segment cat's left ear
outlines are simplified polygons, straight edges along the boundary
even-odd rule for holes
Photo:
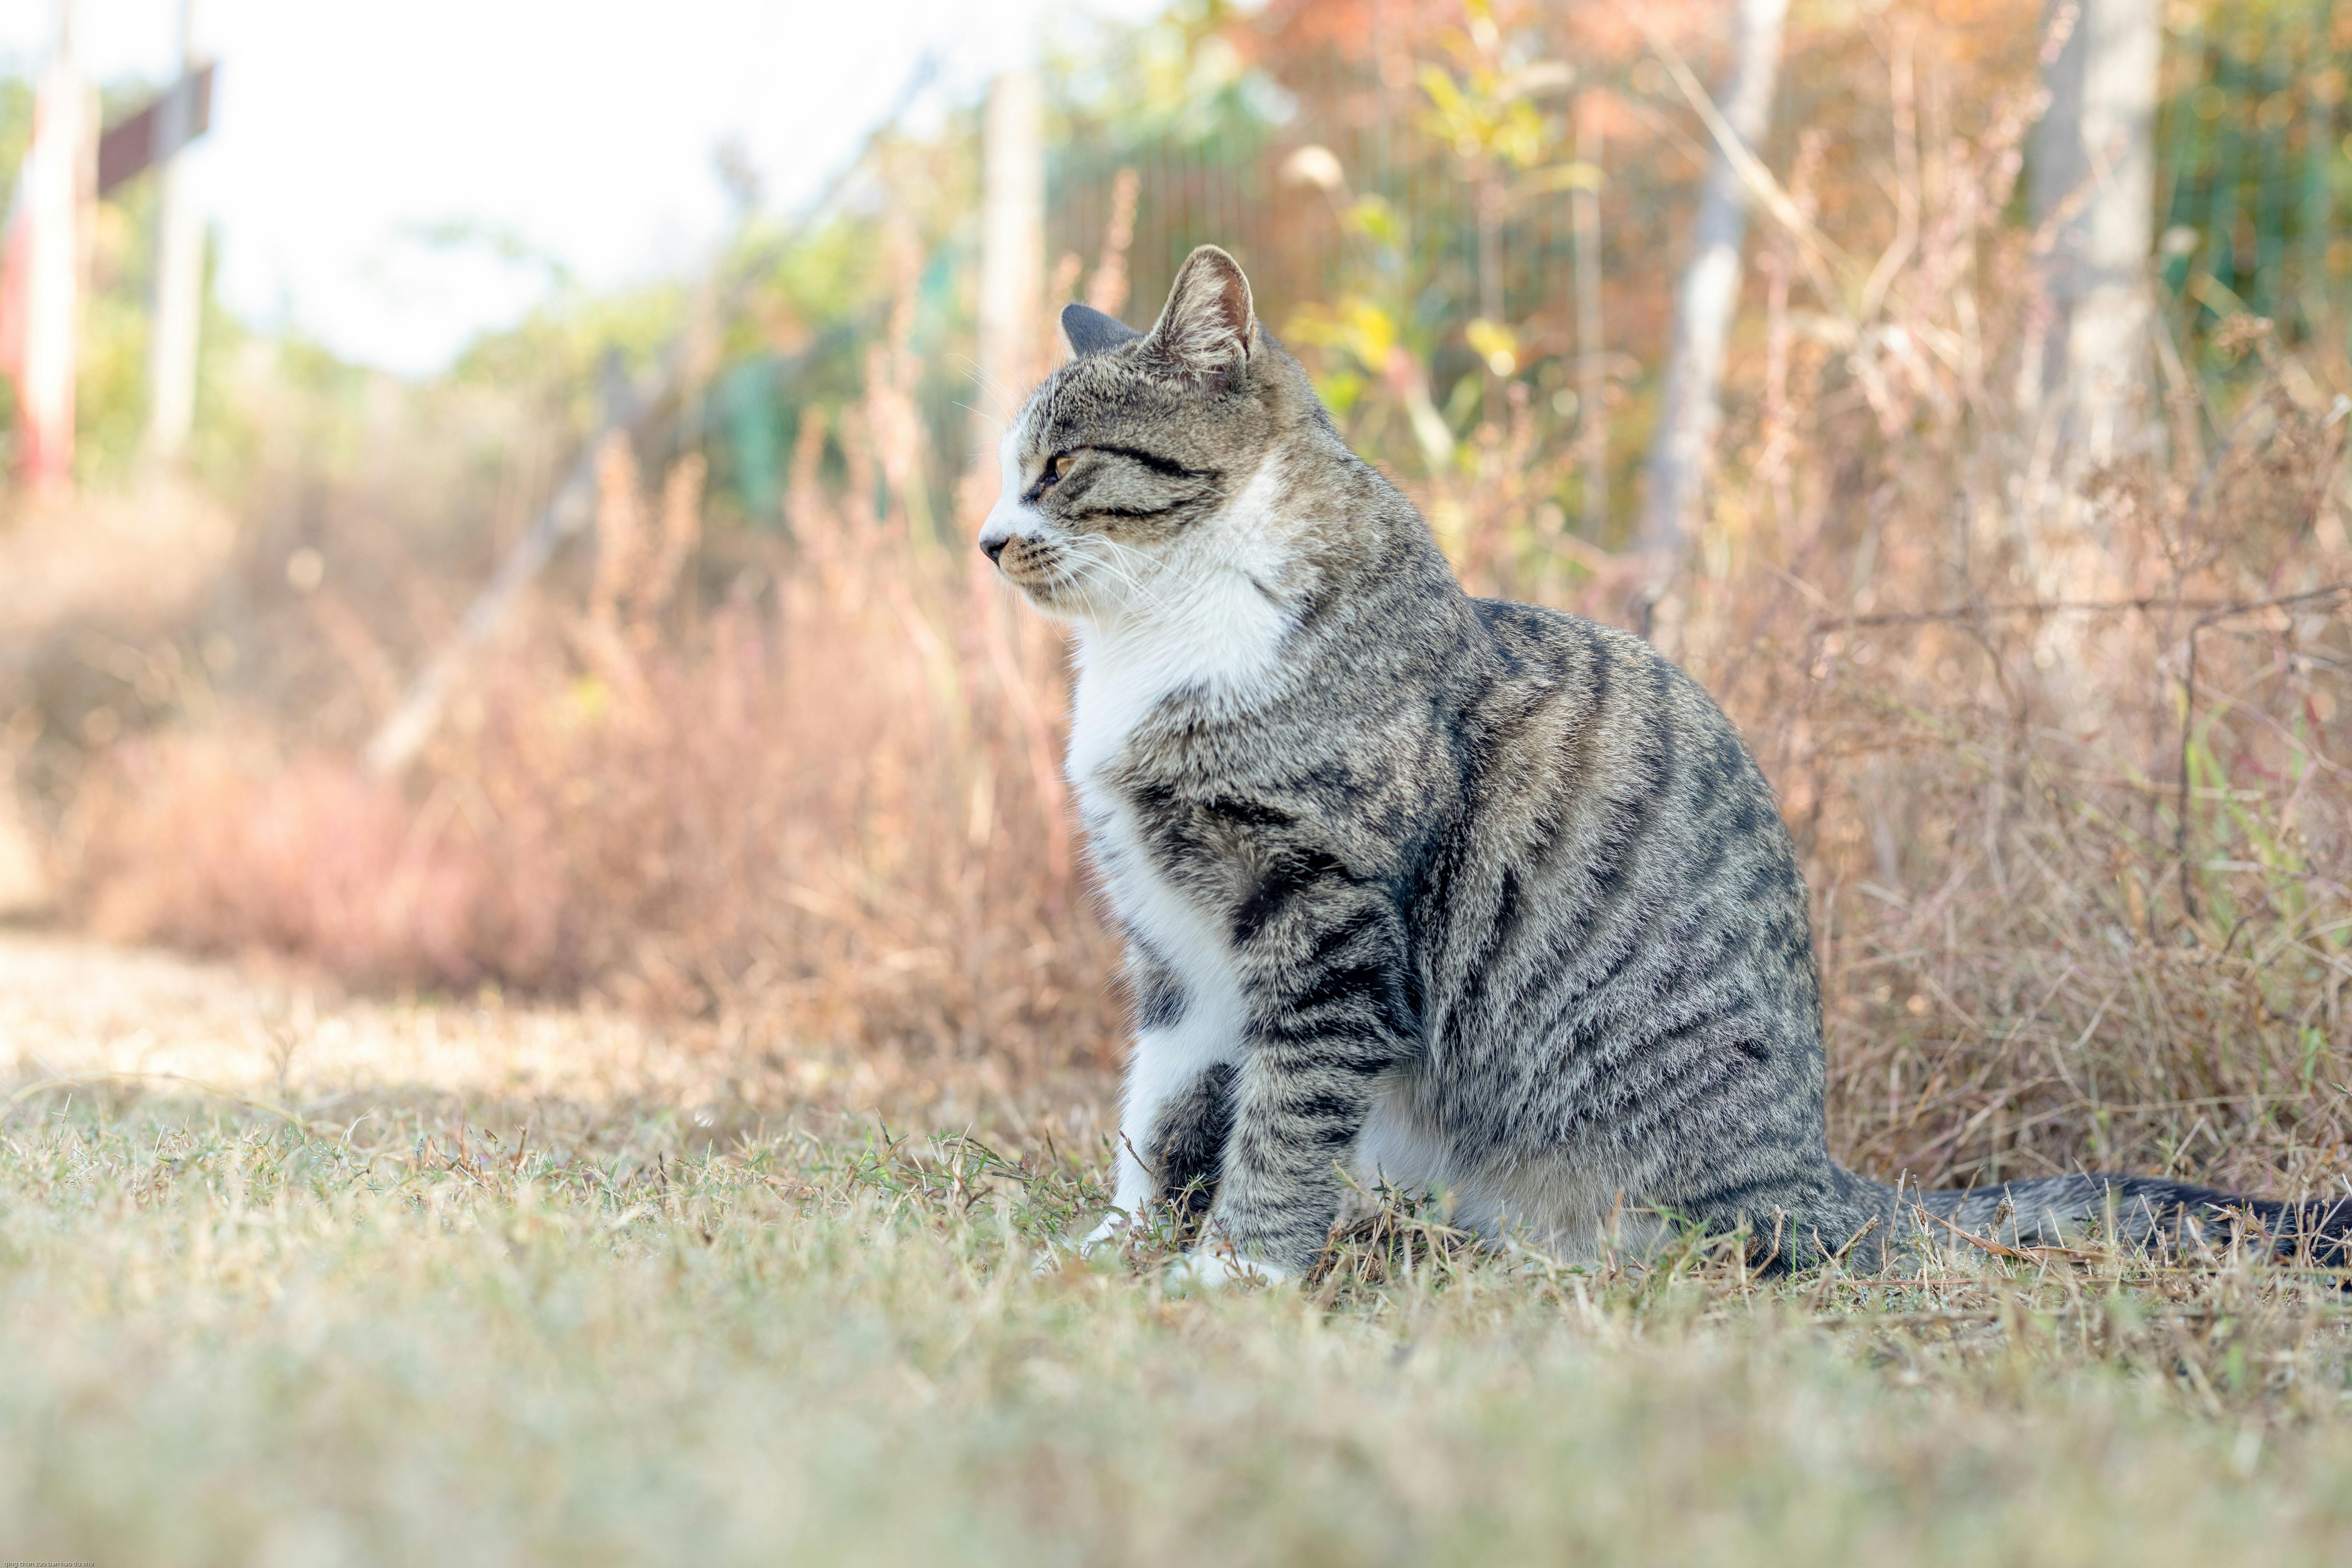
[[[1197,247],[1181,268],[1166,303],[1141,352],[1145,360],[1161,366],[1197,390],[1221,391],[1247,374],[1255,324],[1250,287],[1239,266],[1229,254],[1211,244]]]
[[[1060,319],[1062,328],[1074,353],[1082,356],[1113,348],[1144,335],[1113,317],[1078,301],[1064,307]]]

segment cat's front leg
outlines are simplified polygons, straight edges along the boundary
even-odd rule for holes
[[[1401,918],[1379,888],[1350,880],[1327,859],[1310,875],[1279,865],[1235,924],[1252,1011],[1234,1084],[1233,1120],[1211,1221],[1190,1272],[1212,1284],[1211,1275],[1292,1278],[1311,1267],[1325,1247],[1345,1195],[1343,1169],[1350,1163],[1380,1080],[1416,1048],[1419,1029]]]
[[[1179,1232],[1196,1229],[1214,1194],[1232,1112],[1235,1026],[1233,1007],[1214,1005],[1217,999],[1191,994],[1171,969],[1139,942],[1130,949],[1128,972],[1137,997],[1139,1030],[1127,1067],[1120,1127],[1114,1159],[1114,1196],[1111,1210],[1079,1245],[1082,1253],[1122,1239],[1157,1201],[1172,1202]]]
[[[1133,1226],[1144,1222],[1155,1202],[1169,1205],[1167,1215],[1181,1235],[1196,1230],[1213,1201],[1232,1117],[1233,1091],[1236,1070],[1230,1062],[1215,1061],[1184,1079],[1165,1062],[1132,1062],[1115,1165],[1116,1184],[1112,1209],[1077,1246],[1081,1256],[1122,1240]],[[1137,1057],[1169,1053],[1169,1041],[1138,1039]]]

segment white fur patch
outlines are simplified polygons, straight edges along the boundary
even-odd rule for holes
[[[1024,491],[1018,458],[1018,424],[1007,430],[1000,442],[1001,492],[984,522],[978,540],[983,545],[1032,533],[1040,518],[1021,500]]]
[[[1089,778],[1116,757],[1135,728],[1160,701],[1181,690],[1197,689],[1214,702],[1243,708],[1271,693],[1280,673],[1278,652],[1294,617],[1291,609],[1268,596],[1290,563],[1273,516],[1281,481],[1269,460],[1217,515],[1180,536],[1142,574],[1102,592],[1103,610],[1082,620],[1077,639],[1079,675],[1066,773],[1082,793]]]
[[[1185,995],[1183,1013],[1171,1026],[1139,1031],[1127,1069],[1114,1216],[1090,1240],[1106,1239],[1150,1197],[1150,1176],[1139,1159],[1160,1108],[1213,1065],[1234,1060],[1247,1018],[1228,933],[1152,866],[1131,810],[1105,779],[1136,729],[1162,700],[1181,691],[1194,691],[1214,703],[1246,708],[1278,686],[1280,645],[1290,628],[1292,613],[1256,584],[1277,579],[1282,566],[1272,513],[1280,482],[1269,461],[1226,507],[1170,545],[1151,574],[1121,587],[1120,601],[1080,626],[1077,690],[1066,769],[1089,827],[1091,849],[1118,916],[1177,974]]]
[[[1218,1289],[1241,1281],[1274,1286],[1287,1283],[1298,1277],[1293,1270],[1261,1259],[1234,1257],[1224,1252],[1202,1248],[1172,1261],[1163,1277],[1164,1288],[1174,1293]]]
[[[1095,822],[1092,847],[1113,902],[1125,925],[1148,943],[1180,977],[1185,998],[1183,1013],[1171,1026],[1139,1030],[1128,1063],[1121,1121],[1115,1204],[1125,1215],[1134,1215],[1151,1196],[1151,1176],[1140,1161],[1161,1108],[1216,1063],[1234,1061],[1246,1020],[1239,977],[1224,932],[1151,868],[1138,840],[1131,814],[1121,805],[1089,816]]]

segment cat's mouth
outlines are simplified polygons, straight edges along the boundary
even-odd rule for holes
[[[1055,597],[1056,589],[1066,586],[1069,580],[1062,550],[1051,543],[1016,536],[1008,541],[994,559],[998,570],[1006,579],[1037,600],[1049,601]]]

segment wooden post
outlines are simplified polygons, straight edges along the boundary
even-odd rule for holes
[[[152,457],[167,461],[179,457],[192,427],[201,318],[204,236],[180,152],[157,163],[158,200],[155,276],[149,363],[151,409],[147,443]],[[178,54],[183,72],[176,87],[158,108],[154,135],[158,149],[184,149],[194,117],[194,73],[198,64],[193,43],[194,0],[179,0]]]
[[[71,492],[85,219],[95,183],[95,105],[73,62],[73,9],[70,0],[60,0],[57,50],[36,91],[34,136],[20,175],[19,204],[7,236],[7,360],[17,390],[21,462],[26,479],[36,495],[53,500]]]
[[[1034,363],[1044,280],[1044,170],[1042,92],[1036,70],[1026,66],[1004,71],[994,82],[986,106],[978,324],[980,368],[985,406],[1000,409],[999,423],[1011,417],[1039,368]],[[982,449],[992,455],[997,441],[990,434]]]

